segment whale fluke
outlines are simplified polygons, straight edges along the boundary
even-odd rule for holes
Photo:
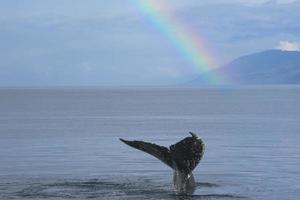
[[[154,144],[142,141],[128,141],[120,138],[121,141],[130,146],[134,148],[138,149],[147,153],[157,158],[163,162],[167,165],[172,168],[174,167],[173,165],[172,158],[171,156],[168,148]]]
[[[204,145],[203,141],[199,138],[195,134],[190,132],[190,133],[193,137],[187,137],[175,144],[170,146],[170,150],[171,156],[176,165],[176,170],[183,171],[181,172],[189,173],[193,171],[198,164],[202,158],[204,153]]]
[[[178,194],[192,194],[194,191],[196,186],[192,172],[198,164],[202,158],[204,153],[204,144],[202,140],[194,133],[190,132],[191,136],[187,137],[175,144],[170,146],[169,148],[161,146],[155,144],[142,141],[131,141],[125,140],[120,138],[121,141],[130,146],[145,152],[157,158],[163,162],[174,170],[174,174],[173,181],[175,192]]]
[[[195,133],[191,132],[189,132],[192,136],[193,137],[197,139],[198,137]]]
[[[204,151],[204,144],[202,140],[198,138],[199,137],[195,134],[191,132],[192,137],[187,137],[182,140],[176,144],[172,145],[168,148],[151,143],[146,142],[142,141],[131,141],[125,140],[120,138],[121,141],[130,146],[145,152],[157,158],[173,169],[181,171],[186,173],[190,173],[197,165],[200,161],[203,155]]]

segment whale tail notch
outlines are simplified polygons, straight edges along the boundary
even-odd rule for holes
[[[131,141],[125,140],[120,138],[121,141],[130,146],[137,149],[145,152],[157,158],[173,169],[181,171],[187,173],[187,174],[193,171],[198,164],[202,158],[204,153],[204,144],[202,140],[194,133],[190,132],[191,137],[187,137],[175,144],[170,146],[169,148],[161,146],[155,144],[142,141]]]

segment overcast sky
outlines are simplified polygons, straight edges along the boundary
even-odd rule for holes
[[[177,84],[193,79],[199,75],[196,71],[191,70],[191,63],[183,57],[163,34],[144,18],[140,14],[131,1],[122,0],[0,0],[0,86],[11,86],[100,85],[150,85]],[[188,28],[205,40],[214,56],[221,65],[239,56],[264,50],[277,48],[289,50],[300,50],[300,0],[275,0],[271,1],[259,0],[221,0],[212,2],[208,0],[162,0],[171,9],[174,17]]]

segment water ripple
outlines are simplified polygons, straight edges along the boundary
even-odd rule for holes
[[[41,181],[33,181],[23,185],[19,182],[18,190],[12,193],[6,193],[6,195],[1,198],[26,199],[102,199],[106,199],[110,200],[121,199],[156,199],[167,200],[171,199],[178,200],[216,199],[237,199],[242,197],[230,194],[219,194],[215,193],[199,195],[185,196],[177,196],[172,193],[171,184],[167,183],[156,182],[150,179],[142,178],[113,178],[111,179],[97,179],[75,180],[57,180],[51,181],[47,180]],[[214,183],[204,182],[197,183],[197,187],[202,189],[207,188],[222,187]]]

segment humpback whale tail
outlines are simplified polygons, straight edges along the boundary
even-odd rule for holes
[[[175,144],[170,146],[169,148],[161,146],[155,144],[142,141],[131,141],[125,140],[120,138],[121,141],[130,146],[145,152],[157,158],[163,162],[174,170],[174,184],[175,192],[179,194],[188,194],[193,193],[195,186],[194,178],[192,172],[198,164],[203,156],[204,152],[204,145],[203,141],[199,138],[194,133],[190,132],[191,136],[187,137]]]

